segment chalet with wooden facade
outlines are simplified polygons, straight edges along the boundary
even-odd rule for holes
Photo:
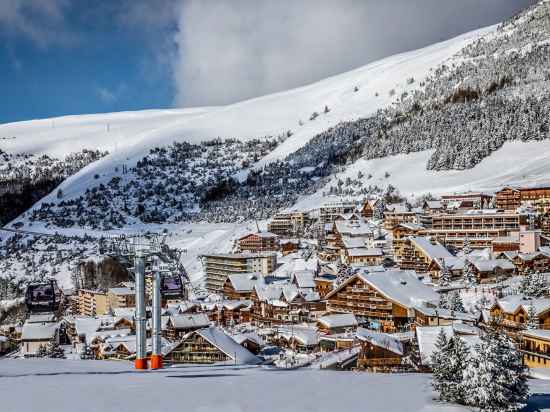
[[[213,327],[200,329],[190,333],[185,336],[180,343],[170,350],[164,357],[167,362],[174,363],[186,363],[207,364],[218,363],[237,364],[241,365],[248,364],[254,365],[260,363],[260,360],[253,354],[220,329]]]
[[[279,248],[278,235],[268,232],[262,232],[258,233],[250,233],[238,239],[239,250],[242,252],[251,252],[253,253],[271,251],[277,251]]]
[[[453,255],[441,244],[434,238],[429,238],[417,236],[415,237],[411,236],[400,243],[400,247],[399,254],[400,258],[399,263],[399,267],[403,270],[413,270],[419,273],[425,273],[429,271],[430,265],[434,259],[444,260],[453,258]]]
[[[520,349],[523,355],[523,364],[530,368],[550,368],[550,330],[538,329],[533,329],[529,330],[521,331]]]
[[[499,319],[502,326],[508,330],[511,334],[515,334],[520,331],[526,328],[529,318],[528,314],[531,306],[533,307],[537,320],[539,329],[550,330],[550,298],[536,298],[530,299],[520,295],[511,295],[497,300],[490,309],[490,315],[492,319]]]
[[[222,289],[223,296],[227,299],[232,300],[250,300],[255,286],[265,286],[265,281],[263,275],[260,273],[243,273],[241,274],[235,274],[229,275]]]
[[[392,230],[396,226],[403,223],[418,223],[418,216],[419,211],[411,208],[408,204],[404,203],[386,204],[386,209],[384,213],[384,228],[387,230]]]
[[[326,296],[327,308],[330,312],[352,313],[359,319],[377,323],[383,331],[390,332],[405,328],[415,321],[415,307],[424,303],[428,305],[435,305],[439,298],[438,294],[419,280],[413,271],[385,271],[370,273],[362,272],[351,277],[340,285]]]
[[[370,330],[363,328],[358,328],[356,335],[358,341],[360,342],[361,348],[357,361],[357,368],[376,372],[381,371],[385,372],[398,370],[401,368],[403,359],[405,352],[403,344],[393,336],[389,334]]]
[[[194,314],[181,314],[169,316],[163,329],[163,336],[170,341],[176,341],[182,338],[186,334],[195,330],[204,328],[210,326],[210,319],[206,313],[198,313]]]
[[[354,331],[358,326],[358,321],[353,313],[336,313],[334,314],[329,314],[318,318],[317,323],[317,327],[320,333],[327,334],[337,334],[345,332]]]

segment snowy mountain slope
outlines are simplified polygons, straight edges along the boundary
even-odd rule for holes
[[[265,136],[276,136],[290,130],[295,134],[267,158],[281,158],[305,144],[309,138],[341,121],[354,119],[365,116],[391,103],[393,99],[388,93],[390,89],[395,89],[398,95],[401,90],[414,89],[417,85],[406,85],[406,79],[411,76],[420,79],[471,41],[494,29],[490,27],[479,30],[418,50],[393,56],[352,71],[300,88],[257,98],[224,107],[144,111],[62,117],[53,119],[37,120],[0,125],[0,137],[15,137],[15,139],[0,140],[1,147],[8,152],[48,153],[60,156],[83,148],[109,150],[111,156],[93,167],[93,174],[123,159],[136,160],[146,154],[149,148],[169,144],[175,140],[195,142],[221,137],[226,138],[248,139]],[[314,111],[321,113],[326,104],[331,112],[321,115],[314,121],[307,120]]]
[[[419,87],[419,81],[472,41],[494,30],[490,26],[426,48],[390,57],[355,70],[300,88],[250,100],[224,107],[116,113],[101,115],[71,116],[61,118],[17,123],[0,126],[0,136],[15,136],[16,138],[0,142],[6,151],[49,152],[59,154],[81,147],[107,149],[111,154],[90,165],[65,181],[60,187],[66,200],[80,196],[88,189],[99,184],[106,184],[119,175],[123,165],[130,167],[145,156],[152,147],[162,147],[177,141],[199,142],[220,136],[226,138],[232,137],[243,140],[266,136],[275,136],[283,134],[290,130],[292,135],[259,162],[258,166],[283,158],[304,145],[315,135],[342,121],[351,120],[370,115],[377,110],[388,105],[402,93]],[[55,192],[38,204],[55,201]],[[313,112],[321,113],[314,121],[309,119]],[[406,80],[413,77],[419,80],[409,85]],[[324,114],[324,106],[330,109]]]
[[[425,166],[433,151],[431,150],[367,160],[362,158],[344,171],[333,176],[325,186],[312,195],[303,197],[290,209],[312,209],[324,202],[335,198],[328,195],[330,186],[336,186],[338,180],[346,181],[346,178],[356,179],[360,171],[363,175],[361,179],[364,186],[375,185],[383,188],[390,184],[398,188],[403,195],[411,199],[428,193],[436,195],[467,191],[496,191],[504,185],[530,186],[537,185],[550,185],[550,140],[539,142],[509,142],[473,168],[461,171],[453,170],[439,171],[427,170]],[[389,176],[385,177],[386,172]]]

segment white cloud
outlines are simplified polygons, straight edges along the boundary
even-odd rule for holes
[[[185,0],[181,9],[175,41],[178,47],[178,54],[174,62],[174,79],[176,90],[176,104],[184,106],[224,104],[309,83],[362,65],[385,56],[424,46],[481,26],[492,24],[536,0],[403,0]]]
[[[12,35],[17,35],[25,37],[32,41],[40,47],[46,47],[52,44],[70,44],[76,41],[76,36],[65,29],[65,14],[70,5],[69,0],[2,0],[0,3],[0,31]]]

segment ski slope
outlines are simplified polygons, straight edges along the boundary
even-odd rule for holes
[[[262,160],[260,164],[283,157],[303,146],[315,135],[342,121],[364,117],[389,104],[403,92],[417,87],[430,71],[450,58],[468,43],[494,30],[494,26],[465,34],[450,40],[421,49],[393,56],[340,75],[335,76],[300,88],[261,97],[222,107],[216,107],[128,112],[61,117],[52,119],[36,120],[0,125],[0,139],[0,149],[10,152],[46,153],[59,157],[84,148],[108,150],[110,155],[82,170],[63,184],[63,192],[68,196],[77,195],[87,188],[100,182],[92,180],[96,174],[108,180],[113,174],[114,168],[123,164],[131,167],[153,147],[166,145],[176,141],[198,142],[219,137],[226,138],[249,139],[267,136],[275,136],[291,131],[293,135]],[[321,114],[317,119],[310,121],[310,116],[315,111]],[[416,82],[408,86],[405,80],[413,76]],[[393,88],[396,92],[394,98],[388,95]],[[322,113],[325,105],[330,108],[330,112]]]
[[[469,191],[482,191],[495,192],[505,185],[520,186],[550,185],[550,140],[535,142],[523,142],[519,141],[507,142],[501,148],[485,158],[472,169],[437,171],[425,169],[427,162],[433,151],[429,150],[407,154],[402,154],[372,160],[361,159],[347,167],[345,171],[332,176],[326,186],[310,196],[304,197],[291,208],[294,209],[312,209],[330,199],[334,200],[333,196],[323,196],[323,191],[328,192],[328,187],[335,186],[339,178],[344,182],[347,177],[356,179],[360,170],[363,174],[362,182],[364,186],[376,185],[384,189],[389,184],[398,188],[401,194],[411,199],[427,193],[438,195]],[[384,177],[387,171],[389,177]]]

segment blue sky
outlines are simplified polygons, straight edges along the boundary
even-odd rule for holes
[[[277,0],[86,0],[0,0],[0,123],[62,115],[198,105],[223,104],[308,83],[356,67],[385,56],[430,44],[485,25],[496,23],[536,0]]]
[[[32,0],[52,4],[55,9],[25,7],[24,2],[12,1],[12,7],[19,7],[18,12],[2,19],[2,9],[10,6],[5,4],[0,5],[0,87],[3,97],[0,101],[0,123],[12,121],[72,114],[169,107],[173,105],[174,95],[170,62],[163,58],[174,51],[176,46],[169,41],[176,28],[170,16],[159,15],[157,20],[147,20],[148,16],[126,15],[129,1],[118,1],[108,2],[85,0],[71,2],[60,0]],[[159,7],[168,8],[172,1],[158,1]],[[147,7],[142,13],[152,11]]]

